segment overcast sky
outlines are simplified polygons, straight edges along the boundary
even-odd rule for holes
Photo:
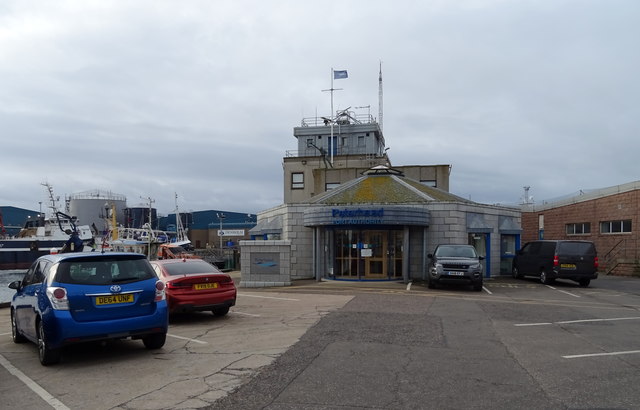
[[[483,203],[518,204],[527,185],[536,202],[582,191],[640,180],[640,0],[579,0],[259,1],[169,1],[5,0],[0,3],[0,115],[1,155],[0,204],[38,210],[38,202],[48,199],[41,182],[49,182],[58,196],[97,189],[125,195],[130,207],[152,198],[159,214],[173,213],[176,193],[181,210],[223,210],[254,213],[283,203],[283,158],[287,150],[297,150],[293,129],[305,117],[330,114],[329,93],[331,68],[348,71],[349,78],[335,81],[335,109],[370,105],[372,115],[378,117],[378,69],[382,60],[384,96],[384,133],[392,165],[451,164],[450,192]]]

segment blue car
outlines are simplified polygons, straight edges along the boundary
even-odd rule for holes
[[[62,347],[72,344],[91,341],[126,338],[141,339],[147,349],[159,349],[164,345],[168,328],[168,312],[163,282],[158,279],[146,257],[140,254],[111,252],[107,253],[85,252],[42,256],[33,263],[22,280],[10,283],[8,287],[17,290],[11,302],[12,339],[17,344],[28,340],[37,343],[40,361],[44,366],[60,362]]]

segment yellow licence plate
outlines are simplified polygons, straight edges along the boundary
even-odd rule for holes
[[[199,290],[216,288],[218,287],[218,283],[217,282],[215,283],[211,283],[195,284],[194,287],[195,290]]]
[[[576,269],[576,265],[574,264],[561,264],[561,268],[564,269]]]
[[[126,303],[130,303],[134,301],[134,294],[117,294],[119,295],[97,296],[96,299],[96,305],[104,305],[113,304]]]

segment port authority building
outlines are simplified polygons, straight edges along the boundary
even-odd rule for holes
[[[284,161],[284,204],[259,213],[257,224],[250,232],[252,240],[241,241],[241,287],[285,286],[298,279],[369,281],[374,280],[408,281],[427,279],[429,256],[438,244],[472,244],[483,257],[485,277],[510,274],[513,255],[520,246],[521,220],[519,208],[481,204],[448,193],[450,165],[391,166],[380,128],[373,118],[345,111],[338,113],[334,127],[316,119],[303,119],[301,127],[294,128],[294,135],[298,140],[298,150],[286,154]]]

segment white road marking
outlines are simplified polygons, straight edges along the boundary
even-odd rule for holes
[[[571,296],[578,298],[580,298],[580,296],[569,292],[558,289],[549,285],[544,285],[551,289],[555,290],[559,292],[564,293]]]
[[[268,299],[282,300],[293,301],[299,301],[299,299],[285,298],[274,297],[264,296],[255,295],[245,294],[238,294],[238,296],[245,297],[263,298]]]
[[[623,351],[617,352],[601,353],[589,354],[573,355],[561,356],[566,359],[583,358],[589,357],[608,356],[618,355],[633,354],[640,354],[640,350],[637,350],[633,351]]]
[[[410,291],[412,283],[413,282],[409,282],[407,285],[407,286],[406,290],[409,291]]]
[[[253,314],[241,312],[234,311],[230,313],[234,314],[247,316],[256,317],[260,317],[260,315],[258,314]]]
[[[489,294],[491,295],[494,294],[490,291],[489,291],[484,285],[482,289]]]
[[[208,342],[201,341],[196,339],[188,338],[180,336],[174,335],[167,333],[167,337],[168,336],[179,339],[202,344],[208,344]]]
[[[0,354],[0,364],[10,373],[19,379],[53,408],[61,410],[70,410],[69,408],[35,382],[14,366],[4,357]]]
[[[0,333],[0,336],[10,335],[11,333],[12,332],[8,332],[4,333]]]
[[[620,317],[618,318],[613,318],[591,319],[587,319],[566,321],[550,322],[531,323],[519,324],[515,324],[514,326],[522,327],[527,326],[537,326],[559,324],[571,324],[575,323],[598,322],[612,321],[631,320],[640,320],[640,317]]]

